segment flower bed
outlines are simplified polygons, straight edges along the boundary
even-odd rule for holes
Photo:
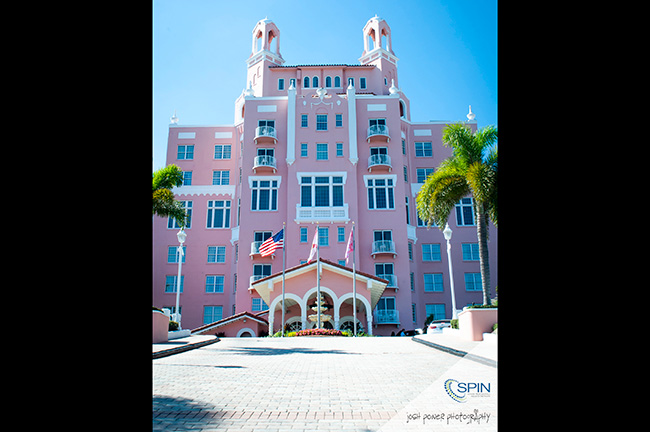
[[[328,329],[309,329],[305,330],[301,330],[296,333],[296,336],[343,336],[342,332],[338,330]]]

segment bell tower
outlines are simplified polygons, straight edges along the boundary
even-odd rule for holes
[[[280,53],[280,31],[276,25],[267,18],[258,21],[252,32],[252,50],[247,62],[248,70],[247,77],[246,88],[252,88],[255,96],[263,96],[263,89],[268,77],[268,67],[272,65],[283,65],[285,62]]]
[[[372,64],[382,71],[384,76],[386,85],[390,86],[393,79],[394,85],[398,87],[397,70],[397,58],[392,48],[392,37],[390,27],[384,19],[376,15],[367,22],[363,29],[364,50],[359,60],[362,65]]]

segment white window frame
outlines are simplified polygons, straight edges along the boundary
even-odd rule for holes
[[[208,200],[207,205],[208,209],[206,213],[206,229],[230,229],[230,222],[231,216],[232,204],[231,200]],[[215,226],[217,221],[217,210],[223,210],[221,222],[221,226]],[[222,206],[219,206],[218,202],[223,202]]]
[[[475,226],[476,216],[474,210],[473,197],[464,197],[455,204],[455,209],[457,226]],[[471,207],[472,223],[466,223],[465,210],[463,210],[468,207]],[[466,200],[470,200],[470,203],[464,202]]]
[[[423,273],[424,287],[424,292],[444,292],[444,282],[442,273]]]
[[[251,211],[259,212],[274,211],[278,211],[278,200],[282,177],[280,176],[249,176],[248,179],[249,187],[251,191]],[[259,190],[267,188],[261,188],[261,181],[269,181],[269,209],[259,210],[259,203],[260,197]],[[253,190],[257,190],[257,195],[255,201],[256,209],[253,209]],[[275,209],[273,209],[273,191],[276,191]],[[276,186],[272,186],[274,181],[277,182]],[[254,181],[258,184],[254,187],[253,185]]]
[[[367,208],[369,210],[395,210],[395,190],[397,183],[397,175],[364,175],[364,184],[367,190],[366,192]],[[386,208],[377,208],[376,203],[377,192],[376,188],[385,188]],[[373,198],[372,207],[371,209],[368,193],[371,188],[372,188]],[[386,180],[384,185],[376,186],[376,180]],[[392,195],[392,208],[390,205],[390,194],[388,190],[389,188],[393,190]],[[392,185],[389,185],[389,180],[392,181]],[[372,185],[368,182],[372,180]]]
[[[220,293],[224,293],[225,279],[225,275],[207,274],[205,280],[205,293],[211,294],[214,293],[218,294]],[[209,278],[213,278],[211,282],[209,284]],[[217,283],[220,279],[221,283]]]
[[[421,245],[422,251],[422,262],[441,262],[441,248],[440,243],[432,244],[428,244],[424,243]],[[430,259],[426,259],[426,255],[429,255]],[[434,258],[434,254],[437,254],[437,259]],[[434,250],[437,245],[437,252]]]
[[[415,147],[415,157],[419,158],[428,157],[433,157],[432,146],[432,142],[416,142],[414,143]]]
[[[207,259],[207,263],[226,263],[226,246],[216,245],[209,245],[208,248]],[[211,261],[211,257],[213,258]]]
[[[213,170],[212,183],[212,185],[229,185],[230,183],[230,171],[228,170]]]

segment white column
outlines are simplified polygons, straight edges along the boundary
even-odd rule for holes
[[[296,106],[296,90],[295,86],[291,85],[288,89],[287,123],[287,156],[286,161],[289,166],[295,161],[295,129],[297,120],[295,116]]]
[[[347,89],[348,111],[348,120],[349,142],[349,160],[354,166],[358,161],[357,136],[356,102],[356,95],[354,87],[350,84]]]

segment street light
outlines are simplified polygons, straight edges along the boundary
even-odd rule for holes
[[[457,312],[456,307],[454,286],[453,269],[451,255],[451,246],[450,241],[452,237],[452,231],[447,223],[445,228],[443,232],[444,237],[447,243],[447,252],[449,269],[450,279],[451,292],[452,306],[452,319],[457,319]]]
[[[185,242],[187,235],[184,231],[184,227],[180,229],[177,234],[177,238],[180,244],[178,248],[178,270],[177,285],[176,296],[175,315],[175,319],[178,323],[179,331],[181,328],[181,316],[179,312],[179,305],[181,285],[181,277],[182,259],[184,255],[183,250],[183,243]]]

